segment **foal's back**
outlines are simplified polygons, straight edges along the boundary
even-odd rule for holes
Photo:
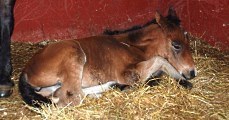
[[[34,55],[32,59],[29,61],[24,70],[24,73],[26,73],[30,84],[35,87],[38,86],[50,86],[55,84],[59,81],[66,79],[66,73],[73,72],[82,72],[82,87],[86,87],[96,85],[100,83],[104,83],[110,80],[122,80],[122,76],[118,73],[122,73],[126,68],[131,67],[132,64],[135,64],[144,59],[142,55],[140,50],[133,47],[120,42],[115,38],[111,36],[95,36],[91,37],[82,39],[61,41],[56,43],[51,44],[47,46]],[[73,69],[76,71],[71,71],[71,69],[68,69],[72,66],[83,66],[83,71],[80,69]]]
[[[143,61],[144,57],[142,55],[142,51],[132,46],[130,46],[117,40],[115,37],[109,36],[95,36],[97,37],[92,37],[84,39],[77,41],[82,49],[84,53],[86,56],[86,62],[84,66],[83,77],[82,81],[83,87],[86,87],[96,85],[99,83],[103,83],[107,82],[111,80],[119,80],[119,82],[124,82],[122,75],[119,73],[121,73],[129,67],[133,67],[135,66],[131,66],[141,61]]]

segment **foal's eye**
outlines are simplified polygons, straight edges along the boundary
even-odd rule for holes
[[[174,50],[177,52],[179,52],[182,48],[182,46],[180,42],[176,41],[172,41],[172,45]]]

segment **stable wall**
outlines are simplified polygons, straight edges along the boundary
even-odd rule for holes
[[[194,35],[202,38],[212,45],[216,45],[228,50],[229,42],[229,4],[229,0],[16,0],[16,3],[14,11],[15,15],[15,26],[12,38],[14,41],[29,42],[36,42],[44,40],[49,40],[60,39],[62,40],[80,38],[101,34],[106,29],[112,29],[116,30],[129,28],[135,25],[140,25],[145,23],[154,18],[155,10],[159,10],[162,14],[166,15],[168,10],[169,6],[173,6],[177,12],[182,21],[182,24],[187,31]]]

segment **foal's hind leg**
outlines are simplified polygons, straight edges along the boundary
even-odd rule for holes
[[[57,99],[59,101],[56,101],[58,106],[64,106],[68,104],[74,105],[78,105],[81,101],[84,96],[84,94],[82,90],[82,82],[83,70],[85,62],[86,61],[84,52],[80,49],[77,49],[76,47],[76,53],[69,55],[69,59],[68,57],[62,67],[62,74],[64,78],[61,82],[62,82],[62,86],[54,93],[53,97]]]
[[[71,64],[73,65],[69,65],[68,70],[66,70],[66,73],[63,80],[61,88],[60,88],[54,93],[53,98],[58,100],[53,102],[56,103],[57,103],[58,106],[64,106],[70,103],[72,105],[76,105],[80,103],[81,99],[84,95],[82,91],[81,80],[82,79],[83,65],[79,65]]]
[[[67,82],[63,82],[63,86],[56,91],[52,97],[51,100],[59,106],[63,106],[61,107],[68,105],[68,104],[73,105],[78,105],[84,96],[84,94],[83,94],[80,82],[76,82],[79,84],[75,84],[74,82],[69,81]]]

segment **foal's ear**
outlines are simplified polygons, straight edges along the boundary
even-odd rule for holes
[[[163,28],[167,27],[166,26],[166,21],[165,17],[164,17],[157,11],[156,10],[155,17],[156,21],[159,26]]]
[[[172,22],[173,23],[178,26],[180,25],[180,21],[179,17],[178,17],[176,12],[173,7],[170,7],[168,13],[167,20]]]
[[[170,7],[168,12],[168,16],[170,16],[176,18],[174,17],[178,18],[177,15],[177,14],[173,7]]]

